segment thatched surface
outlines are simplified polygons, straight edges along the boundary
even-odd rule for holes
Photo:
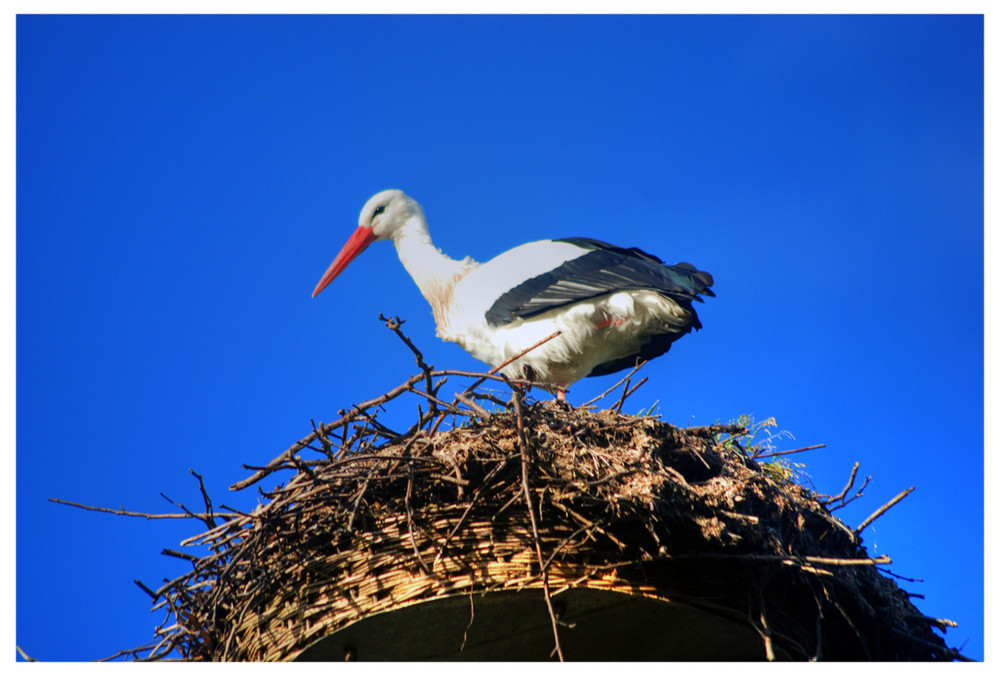
[[[326,447],[329,458],[308,464],[292,459],[298,470],[287,484],[266,495],[270,501],[185,543],[210,544],[216,553],[196,564],[196,571],[161,592],[179,625],[169,636],[186,658],[198,660],[288,660],[321,636],[371,614],[442,596],[542,586],[534,532],[523,494],[522,450],[529,452],[528,479],[548,585],[553,593],[566,586],[609,589],[667,598],[753,625],[761,634],[761,658],[927,660],[955,657],[904,593],[878,571],[851,528],[832,516],[817,495],[754,462],[722,427],[681,430],[653,419],[536,403],[473,420],[446,432],[421,431],[354,451]],[[518,439],[518,414],[525,433],[523,447]]]

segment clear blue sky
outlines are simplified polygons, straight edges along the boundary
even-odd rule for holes
[[[156,586],[190,567],[159,552],[202,529],[196,522],[153,522],[85,512],[47,502],[48,497],[148,512],[176,511],[158,493],[196,507],[201,499],[188,468],[201,472],[216,503],[250,509],[257,495],[226,490],[245,475],[240,463],[263,463],[347,405],[379,395],[415,371],[411,356],[376,319],[378,311],[400,315],[431,364],[480,369],[459,347],[436,340],[430,311],[387,244],[374,245],[316,300],[309,295],[375,191],[398,186],[423,204],[437,245],[449,254],[485,260],[519,243],[547,237],[586,236],[642,248],[671,262],[686,260],[714,274],[717,296],[698,309],[705,327],[644,368],[650,380],[631,400],[633,411],[657,401],[664,420],[681,426],[730,420],[743,413],[771,417],[796,437],[782,448],[826,443],[825,449],[798,456],[820,492],[838,493],[856,460],[873,480],[862,499],[837,513],[853,526],[907,486],[917,490],[864,532],[868,552],[892,556],[894,573],[924,582],[902,582],[925,614],[959,621],[947,639],[973,657],[983,657],[983,20],[980,16],[630,17],[446,17],[20,16],[17,22],[17,643],[39,660],[91,660],[146,642],[161,619],[132,579]],[[576,384],[568,398],[580,403],[615,382],[613,375]]]

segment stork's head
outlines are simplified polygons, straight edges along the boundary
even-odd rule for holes
[[[395,233],[414,217],[419,217],[423,222],[423,211],[418,203],[400,190],[390,189],[378,193],[369,199],[362,209],[359,218],[358,228],[345,244],[317,285],[313,292],[313,298],[328,285],[373,241],[391,239]]]
[[[359,217],[359,227],[366,227],[372,230],[375,240],[383,240],[391,238],[393,234],[409,220],[415,216],[423,217],[423,210],[417,202],[400,190],[396,189],[389,189],[378,193],[369,199],[363,208]]]

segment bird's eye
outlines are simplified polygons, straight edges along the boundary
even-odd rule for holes
[[[386,207],[384,206],[386,205],[381,205],[377,207],[376,208],[373,213],[372,218],[373,219],[384,212]]]

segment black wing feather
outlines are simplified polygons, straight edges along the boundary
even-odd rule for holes
[[[669,297],[690,310],[692,301],[701,301],[700,295],[715,296],[709,288],[713,282],[711,275],[687,263],[666,266],[660,259],[637,248],[626,249],[588,238],[570,238],[555,240],[590,249],[588,253],[564,263],[551,271],[529,279],[503,294],[486,313],[486,320],[493,326],[505,325],[518,318],[529,318],[549,310],[584,300],[624,290],[650,290]],[[693,327],[702,327],[692,309]]]

